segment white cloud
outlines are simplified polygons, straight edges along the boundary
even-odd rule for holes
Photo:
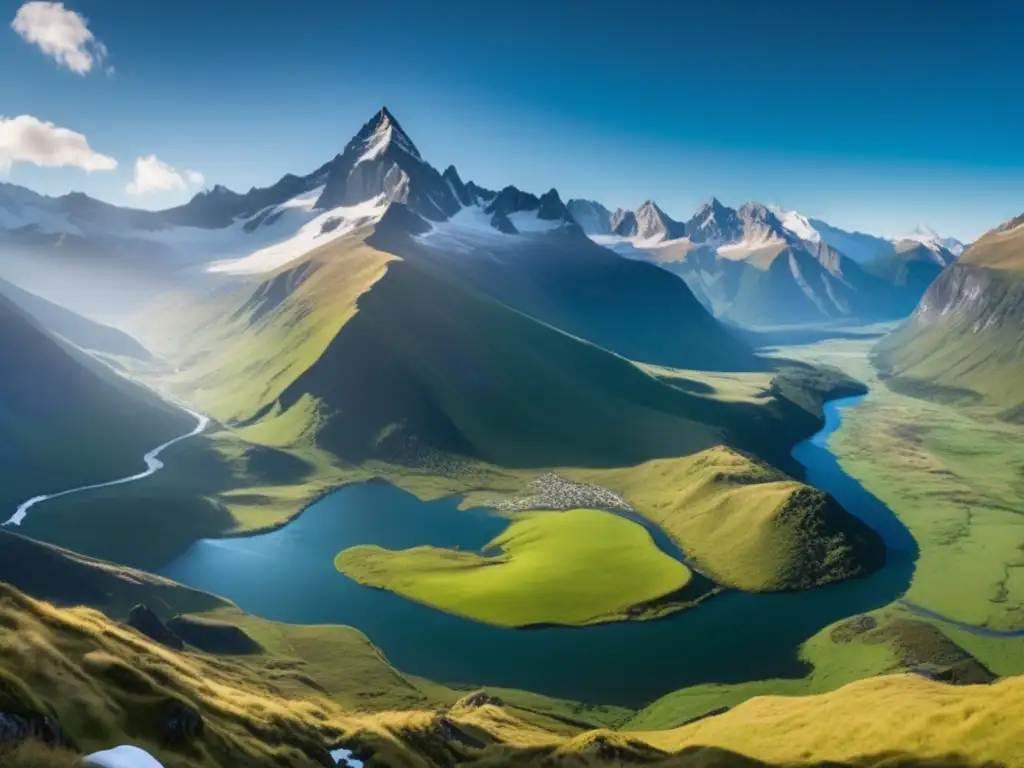
[[[117,160],[93,150],[84,135],[28,115],[21,115],[13,118],[0,117],[0,170],[8,170],[12,164],[20,162],[49,167],[74,166],[90,172],[112,170],[117,167]]]
[[[91,71],[94,65],[99,65],[107,55],[107,47],[96,38],[88,28],[86,19],[76,12],[66,9],[62,2],[44,2],[36,0],[21,5],[10,27],[26,41],[36,45],[46,54],[51,56],[61,65],[80,75],[84,75]],[[108,74],[112,72],[112,68],[108,68]]]
[[[154,192],[176,190],[184,190],[187,185],[201,185],[204,181],[204,176],[200,172],[189,170],[179,171],[172,166],[153,155],[137,158],[135,162],[133,180],[127,185],[126,190],[133,195],[144,195]]]

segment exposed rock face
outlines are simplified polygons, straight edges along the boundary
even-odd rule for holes
[[[391,113],[383,107],[356,135],[337,158],[328,165],[322,194],[315,205],[324,211],[339,206],[352,205],[384,195],[391,201],[405,203],[413,211],[431,221],[443,221],[460,209],[461,203],[449,182],[420,156],[419,151]]]
[[[932,324],[942,322],[966,322],[973,332],[1018,323],[1024,314],[1024,281],[1009,280],[996,271],[962,264],[956,264],[946,269],[926,292],[914,314],[914,321],[923,324]]]
[[[175,701],[170,707],[164,720],[163,731],[163,741],[166,746],[173,747],[183,747],[188,745],[204,733],[204,722],[199,712],[190,705],[180,701]]]
[[[469,206],[477,203],[470,191],[463,182],[454,165],[450,165],[442,175],[451,187],[453,192],[462,206]]]
[[[611,220],[612,213],[601,204],[591,200],[573,199],[568,201],[566,205],[569,212],[572,217],[588,235],[607,235],[612,233]]]
[[[706,202],[685,225],[685,229],[692,242],[699,243],[729,242],[740,239],[743,233],[742,222],[736,210],[723,205],[716,197]]]
[[[613,234],[623,237],[634,237],[637,233],[637,220],[634,212],[621,209],[617,209],[612,215],[610,221],[611,230]]]
[[[459,700],[456,704],[454,708],[477,708],[490,705],[490,706],[503,707],[505,702],[499,697],[490,695],[484,691],[477,691]]]
[[[551,189],[539,198],[538,218],[543,220],[558,221],[572,221],[572,217],[569,212],[565,204],[561,200],[557,190]]]
[[[685,225],[672,219],[652,201],[648,200],[635,211],[636,230],[635,235],[641,238],[656,240],[671,240],[686,236],[686,229]]]
[[[507,186],[501,190],[493,200],[485,207],[485,212],[498,216],[505,216],[520,211],[537,209],[540,204],[539,198],[529,192],[524,192],[513,186]]]
[[[178,615],[167,622],[167,628],[187,643],[208,653],[239,655],[253,654],[262,652],[262,647],[243,630],[233,624],[194,617]]]
[[[48,716],[35,713],[29,713],[17,714],[0,712],[0,744],[9,743],[18,743],[30,739],[38,740],[55,746],[64,744],[60,727],[56,720]]]
[[[830,639],[839,644],[859,643],[873,645],[888,645],[897,659],[897,669],[912,672],[929,678],[956,685],[983,684],[994,682],[996,675],[932,624],[919,620],[882,614],[882,622],[870,615],[855,616],[833,627]]]
[[[175,650],[184,650],[184,644],[180,638],[166,627],[155,613],[144,604],[139,604],[132,608],[128,616],[126,623],[148,637],[159,643]]]

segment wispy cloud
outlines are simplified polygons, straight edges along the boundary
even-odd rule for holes
[[[0,170],[6,171],[15,163],[29,163],[39,166],[52,167],[71,166],[81,168],[89,172],[114,170],[117,166],[117,161],[92,149],[84,135],[42,120],[30,115],[22,115],[10,118],[0,116]]]
[[[133,195],[143,195],[156,192],[175,190],[185,190],[188,185],[201,185],[205,180],[203,174],[192,170],[179,171],[172,166],[153,155],[137,158],[135,162],[133,179],[126,187],[127,192]]]
[[[101,65],[108,52],[106,46],[96,38],[88,27],[86,19],[76,12],[69,10],[60,2],[33,1],[26,3],[19,8],[11,25],[12,29],[28,42],[36,45],[46,54],[52,57],[61,65],[80,75],[88,74],[95,67]],[[113,67],[106,67],[107,74],[113,73]]]

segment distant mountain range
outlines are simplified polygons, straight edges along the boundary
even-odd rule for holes
[[[0,252],[16,255],[5,273],[32,287],[52,284],[61,277],[41,270],[47,259],[59,258],[69,283],[61,299],[76,302],[74,269],[85,261],[122,273],[126,264],[149,281],[165,287],[182,270],[224,275],[258,274],[279,268],[301,255],[389,216],[387,227],[413,235],[419,248],[447,257],[477,255],[459,268],[465,278],[503,301],[525,294],[520,287],[509,288],[506,252],[529,240],[528,252],[553,251],[513,270],[521,275],[529,270],[541,291],[560,290],[543,284],[564,279],[587,281],[583,269],[589,257],[596,275],[611,263],[603,250],[656,265],[683,278],[701,303],[716,315],[749,325],[779,325],[898,317],[909,313],[929,284],[963,250],[961,243],[922,227],[896,241],[842,230],[794,212],[750,202],[734,209],[713,198],[684,222],[674,220],[651,200],[634,210],[610,210],[598,203],[579,199],[564,203],[555,189],[538,196],[511,186],[492,191],[463,180],[452,165],[441,173],[426,160],[386,107],[364,125],[337,156],[306,175],[287,174],[271,186],[240,193],[215,185],[183,205],[159,212],[116,207],[79,193],[50,198],[14,185],[0,183]],[[647,301],[636,293],[623,297],[640,312]],[[600,342],[616,334],[612,322],[606,324]],[[682,315],[693,311],[679,291]],[[596,308],[581,310],[594,326]],[[580,323],[568,322],[568,331],[581,332]],[[635,290],[627,281],[620,290]]]
[[[747,325],[799,324],[851,319],[866,320],[898,317],[909,313],[931,281],[962,251],[962,244],[921,227],[906,237],[891,240],[855,232],[847,232],[792,211],[751,202],[734,209],[712,197],[686,222],[675,221],[650,199],[634,211],[611,211],[596,201],[570,200],[566,207],[591,238],[629,258],[651,261],[681,276],[713,313]]]

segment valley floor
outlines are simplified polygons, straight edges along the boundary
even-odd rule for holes
[[[871,340],[840,340],[778,350],[782,356],[835,366],[869,385],[870,393],[854,412],[849,413],[829,444],[846,471],[895,511],[919,543],[920,555],[903,607],[925,609],[917,614],[933,622],[940,615],[950,621],[936,621],[944,632],[1002,674],[1024,673],[1024,645],[1011,637],[1014,630],[1024,630],[1024,428],[987,418],[986,414],[901,395],[889,389],[870,363]],[[979,628],[974,633],[958,625]]]

